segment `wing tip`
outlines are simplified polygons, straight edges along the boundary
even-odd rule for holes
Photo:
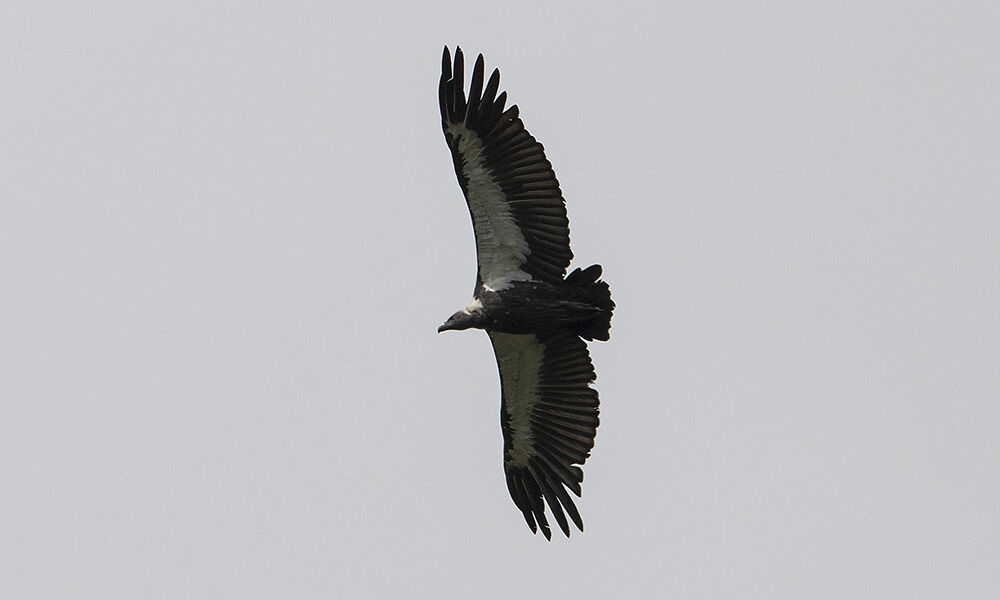
[[[555,520],[559,528],[567,538],[571,537],[570,521],[583,533],[583,520],[576,506],[566,492],[561,481],[553,476],[541,465],[527,466],[506,465],[508,489],[513,500],[533,534],[541,533],[550,542],[552,537],[552,529],[546,517],[546,507]]]

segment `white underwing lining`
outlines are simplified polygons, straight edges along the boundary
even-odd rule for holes
[[[527,281],[533,278],[521,268],[530,253],[529,245],[505,201],[505,195],[499,183],[494,180],[486,165],[483,144],[480,138],[462,124],[449,123],[446,130],[456,141],[456,148],[462,158],[462,168],[467,184],[467,199],[473,220],[477,243],[477,255],[480,277],[485,288],[500,290],[510,285],[511,281]]]
[[[508,416],[508,425],[511,438],[511,445],[506,456],[517,465],[526,466],[530,457],[534,455],[532,428],[530,417],[533,410],[540,400],[538,388],[541,367],[543,363],[545,347],[535,334],[510,334],[489,332],[499,366],[503,404]]]

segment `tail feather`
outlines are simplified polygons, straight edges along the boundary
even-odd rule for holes
[[[611,298],[609,284],[598,279],[602,273],[602,267],[598,265],[593,265],[583,270],[577,268],[567,276],[565,282],[569,285],[576,287],[588,288],[590,304],[601,311],[593,319],[583,322],[578,326],[577,333],[584,339],[590,341],[594,340],[607,341],[610,336],[611,318],[615,305]]]
[[[565,281],[568,285],[580,287],[584,287],[597,281],[602,273],[602,267],[598,263],[583,270],[577,268],[567,275]]]

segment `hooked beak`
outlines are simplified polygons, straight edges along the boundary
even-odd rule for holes
[[[445,323],[438,328],[438,333],[449,330],[463,330],[474,326],[474,317],[463,311],[459,311],[447,319]]]

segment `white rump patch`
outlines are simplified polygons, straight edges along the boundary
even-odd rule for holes
[[[513,463],[526,467],[529,458],[533,455],[532,446],[533,437],[530,416],[534,407],[539,401],[538,389],[539,373],[544,357],[544,345],[539,342],[536,334],[510,334],[489,332],[499,366],[504,405],[509,416],[509,424],[512,443],[508,453]]]
[[[463,172],[467,180],[467,200],[472,214],[477,243],[477,253],[480,276],[485,287],[492,290],[500,290],[509,286],[512,281],[531,281],[531,276],[520,268],[530,253],[530,248],[520,229],[515,222],[500,184],[494,181],[486,165],[483,144],[477,135],[462,124],[447,124],[447,132],[457,140],[458,151],[463,159]]]

